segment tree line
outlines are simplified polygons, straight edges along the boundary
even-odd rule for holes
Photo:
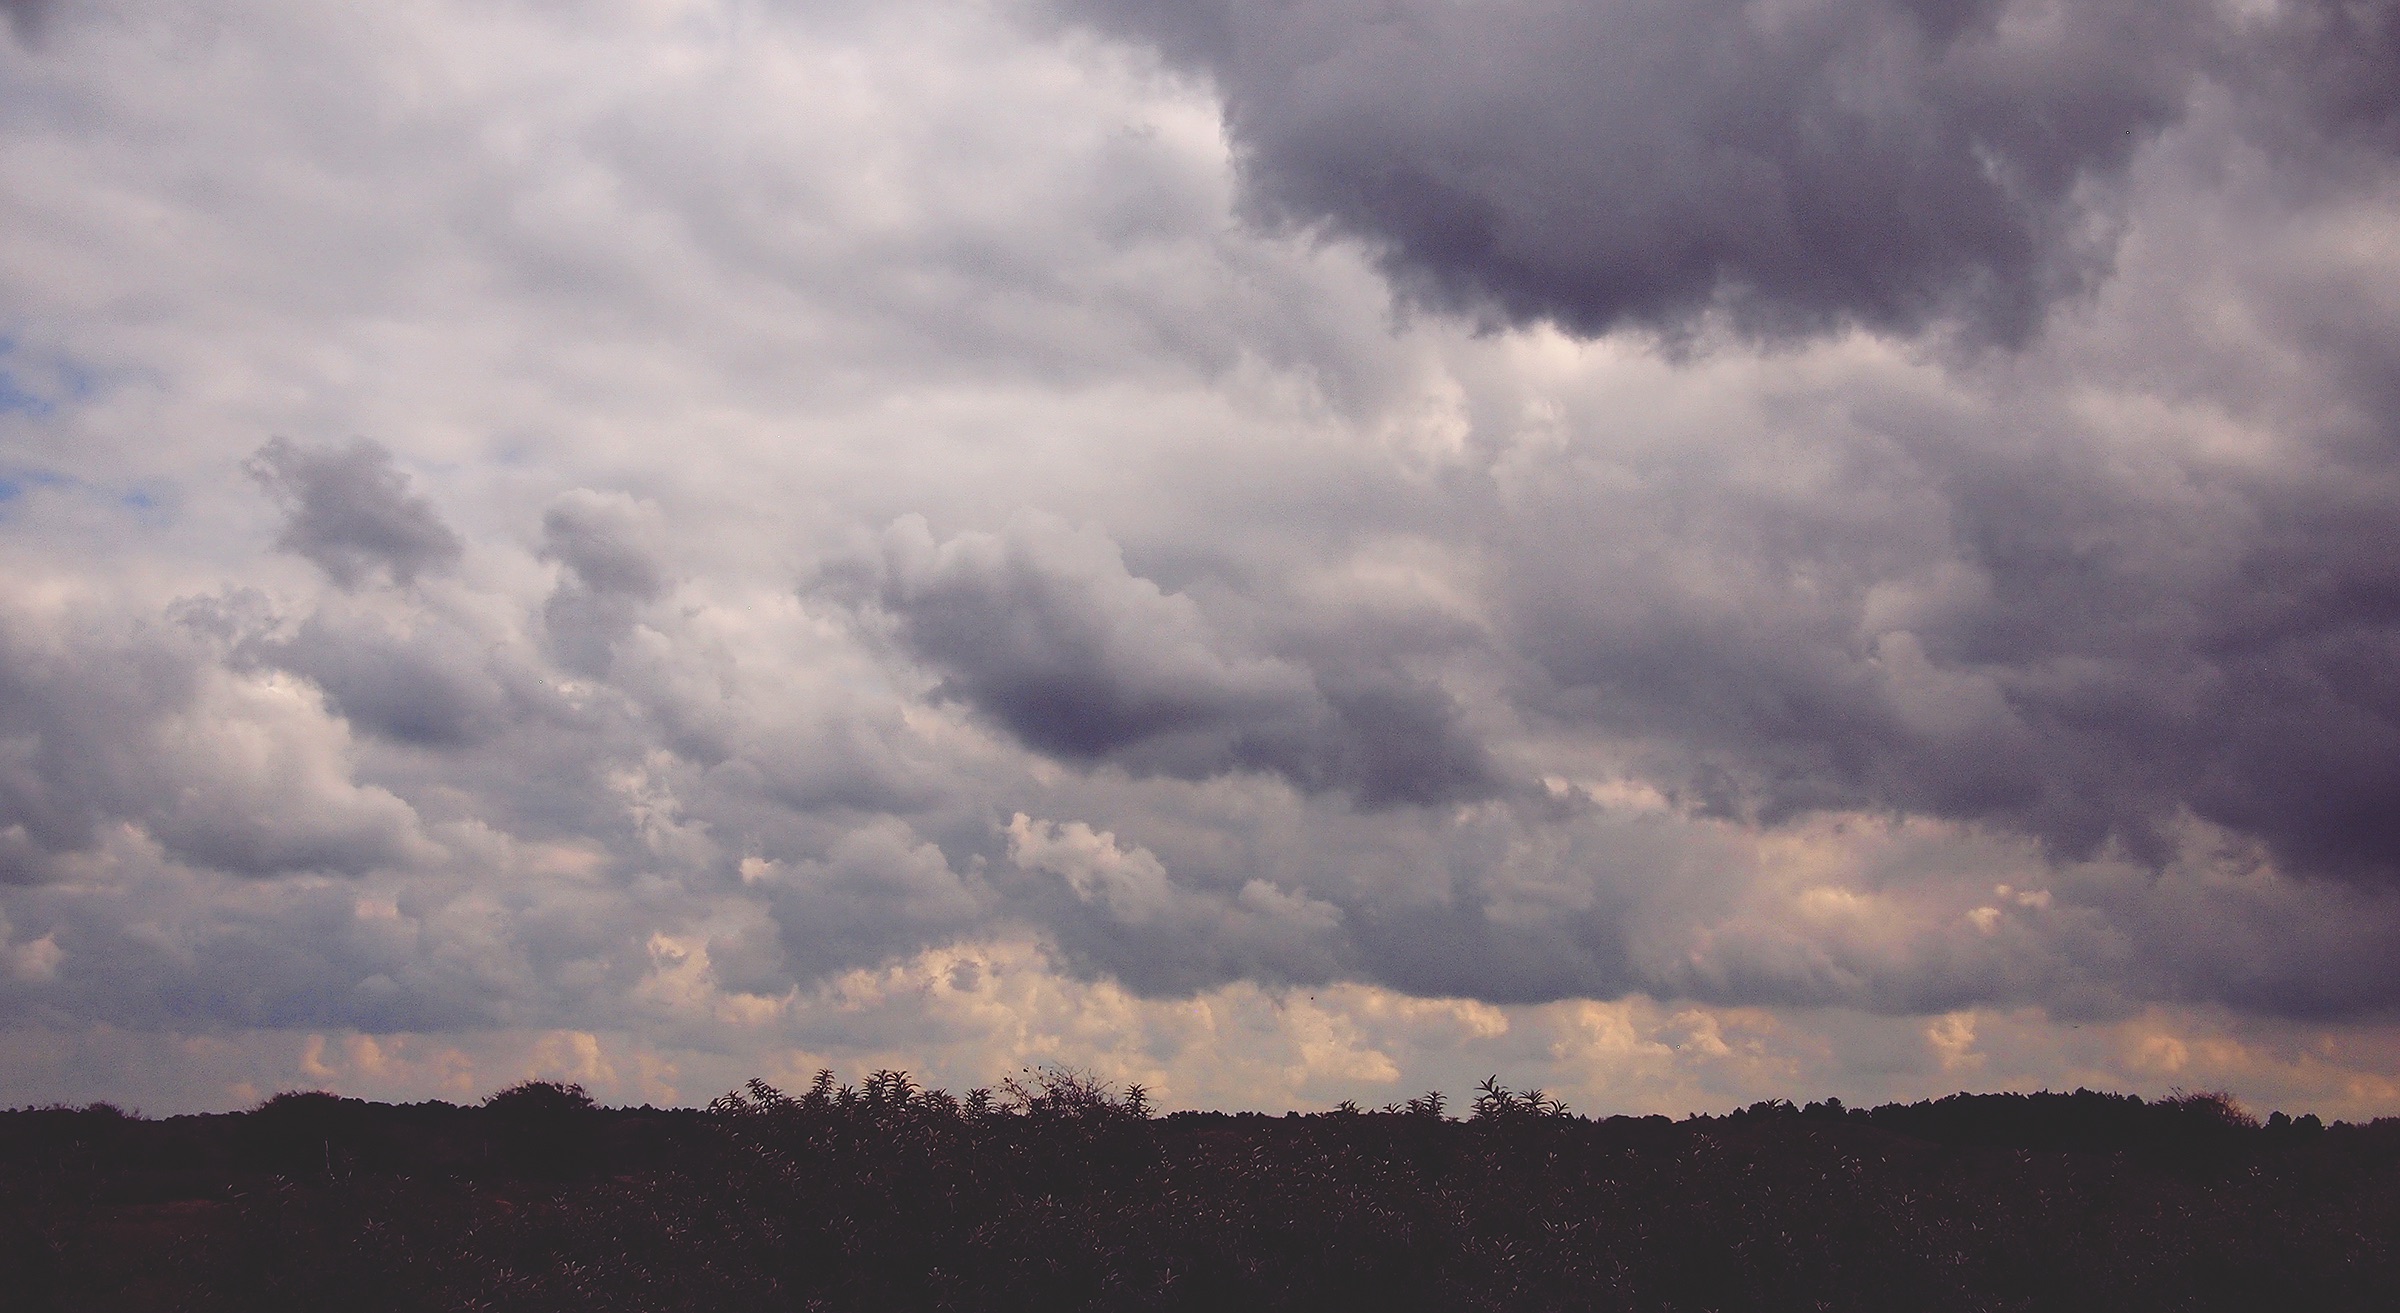
[[[1041,1068],[958,1095],[885,1070],[849,1084],[828,1071],[792,1092],[755,1080],[700,1109],[602,1108],[573,1084],[527,1081],[475,1105],[381,1105],[319,1092],[282,1093],[243,1113],[147,1120],[104,1106],[0,1111],[0,1283],[25,1309],[1158,1309],[2124,1309],[2383,1308],[2400,1272],[2400,1120],[2357,1126],[2275,1114],[2260,1122],[2218,1093],[2153,1100],[2100,1092],[1967,1095],[1866,1109],[1771,1101],[1713,1117],[1580,1117],[1553,1096],[1488,1080],[1459,1108],[1438,1091],[1380,1107],[1280,1115],[1156,1111],[1149,1091]]]

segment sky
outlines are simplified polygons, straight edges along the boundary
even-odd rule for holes
[[[698,1104],[742,1081],[898,1068],[958,1090],[1050,1063],[1147,1086],[1164,1108],[1370,1108],[1497,1075],[1591,1113],[1720,1111],[1762,1099],[1910,1100],[1968,1089],[2226,1090],[2255,1111],[2400,1115],[2400,9],[2392,0],[412,0],[362,7],[271,0],[0,2],[0,1106],[108,1100],[153,1114],[240,1108],[284,1088],[463,1102],[527,1077],[579,1081],[606,1103]]]

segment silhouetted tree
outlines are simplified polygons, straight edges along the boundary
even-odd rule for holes
[[[583,1168],[593,1149],[597,1132],[595,1103],[580,1084],[541,1080],[529,1080],[490,1095],[483,1106],[495,1123],[503,1155],[512,1166],[526,1174],[555,1178],[573,1174]]]

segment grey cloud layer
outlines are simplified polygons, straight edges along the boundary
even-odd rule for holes
[[[36,43],[3,47],[0,289],[30,354],[92,364],[90,394],[0,422],[0,962],[5,1016],[169,1029],[566,1027],[660,1035],[722,1055],[785,1054],[831,1032],[873,1050],[889,1011],[792,1020],[806,991],[949,944],[1039,942],[1061,970],[1149,995],[1352,982],[1502,1002],[1621,996],[1910,1015],[1989,1005],[2121,1019],[2162,1001],[2266,1019],[2387,1018],[2400,997],[2392,796],[2400,796],[2400,369],[2388,5],[2287,5],[2263,28],[2184,4],[1087,5],[1214,76],[1225,110],[1130,53],[971,7],[822,8],[382,7],[371,32],[253,0],[202,34],[59,5]],[[1471,307],[1489,323],[1390,313],[1383,268],[1420,305]]]

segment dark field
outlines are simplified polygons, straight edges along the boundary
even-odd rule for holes
[[[250,1113],[140,1120],[104,1107],[0,1112],[0,1308],[77,1310],[1154,1309],[1654,1310],[2389,1309],[2400,1305],[2400,1121],[2318,1127],[2313,1118],[2258,1125],[2210,1095],[2160,1102],[2097,1093],[1973,1096],[1867,1110],[1765,1104],[1724,1117],[1587,1120],[1494,1085],[1457,1119],[1429,1098],[1395,1110],[1305,1115],[1148,1114],[1142,1103],[1062,1072],[959,1099],[885,1072],[855,1090],[821,1083],[793,1098],[758,1084],[703,1111],[597,1110],[571,1087],[523,1085],[479,1107],[378,1105],[320,1095],[283,1095]]]

